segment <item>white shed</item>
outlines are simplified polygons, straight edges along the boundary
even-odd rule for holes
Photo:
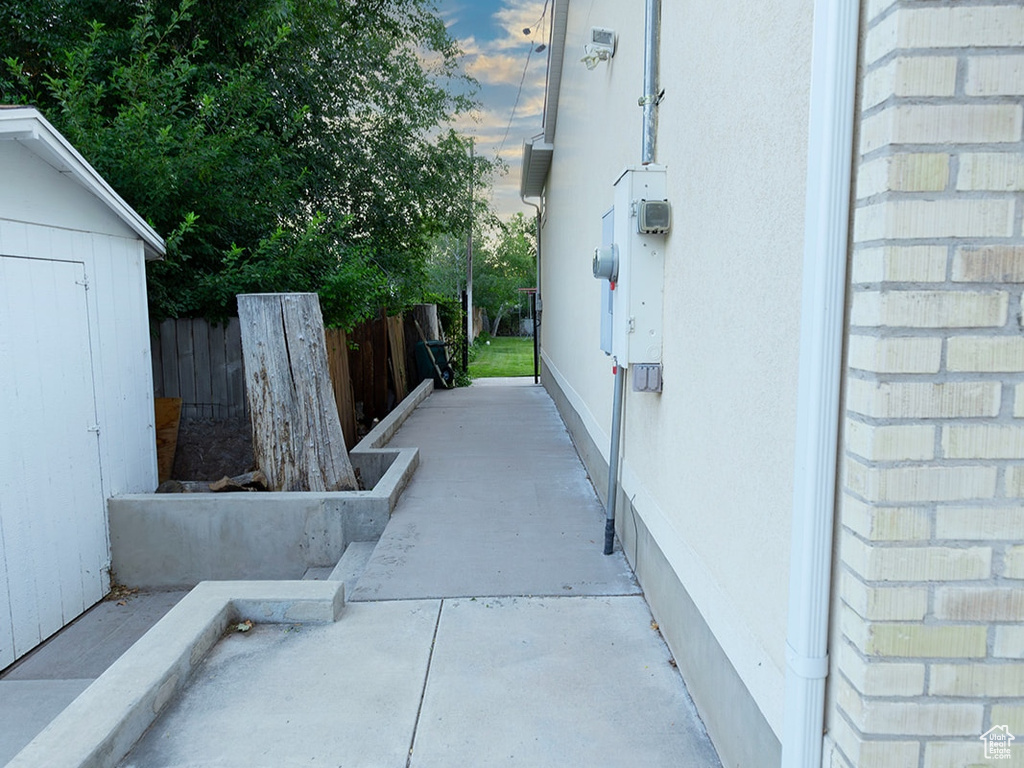
[[[0,107],[0,669],[6,667],[100,600],[110,587],[110,568],[106,500],[115,494],[154,491],[157,473],[145,262],[163,256],[164,241],[111,188],[83,158],[34,108]]]

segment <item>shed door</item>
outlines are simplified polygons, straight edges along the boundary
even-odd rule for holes
[[[92,360],[84,265],[80,262],[0,257],[0,669],[8,665],[100,600],[105,589],[108,554],[105,508],[101,484]]]

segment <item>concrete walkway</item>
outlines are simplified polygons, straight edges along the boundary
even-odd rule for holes
[[[422,461],[378,545],[345,582],[349,602],[338,622],[327,625],[258,625],[250,633],[226,635],[200,664],[184,693],[171,703],[121,765],[125,766],[270,766],[310,765],[386,767],[533,766],[720,766],[623,555],[603,556],[603,511],[553,405],[543,389],[526,380],[481,381],[466,389],[434,392],[404,424],[390,444],[419,446]],[[18,667],[47,664],[39,652]],[[0,714],[7,698],[0,679]],[[59,673],[75,681],[73,666]]]

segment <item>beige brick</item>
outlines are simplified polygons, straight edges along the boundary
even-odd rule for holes
[[[887,246],[875,248],[862,248],[855,250],[852,269],[852,283],[906,282],[921,283],[945,281],[948,248],[944,246]]]
[[[1009,498],[1024,498],[1024,466],[1019,466],[1015,465],[1007,468],[1004,489],[1005,495]]]
[[[871,697],[905,697],[923,695],[925,687],[925,667],[924,663],[870,662],[866,661],[854,650],[850,646],[843,644],[840,653],[840,669],[855,689],[863,695]]]
[[[861,94],[861,110],[865,111],[889,98],[894,95],[896,86],[895,80],[896,60],[894,59],[886,64],[866,73],[862,81]]]
[[[840,595],[847,605],[865,619],[874,620],[903,621],[923,620],[928,608],[928,589],[924,587],[870,587],[848,571],[844,571],[840,579]]]
[[[841,559],[852,571],[868,581],[952,581],[985,579],[991,575],[991,549],[987,547],[972,547],[966,548],[907,546],[879,546],[865,543],[851,535],[845,533],[842,537]]]
[[[851,496],[844,494],[841,501],[841,520],[844,525],[864,538],[877,541],[891,541],[926,540],[930,538],[931,520],[927,510],[917,507],[881,507],[865,503]]]
[[[888,170],[889,188],[893,191],[939,191],[945,189],[949,180],[949,156],[941,153],[921,153],[919,154],[901,154],[894,156]]]
[[[929,200],[900,198],[871,204],[856,209],[854,223],[854,242],[865,242],[886,239],[932,239],[952,237],[1009,237],[1014,235],[1014,199],[951,199]]]
[[[990,720],[992,725],[1007,725],[1011,732],[1015,734],[1024,734],[1024,705],[1000,704],[994,704],[992,708]]]
[[[862,199],[880,193],[894,191],[940,191],[945,189],[949,180],[949,158],[948,154],[923,153],[919,154],[899,154],[880,158],[864,164],[857,171],[857,198]]]
[[[1009,303],[1008,293],[1002,291],[990,292],[948,291],[910,291],[889,290],[874,292],[860,292],[854,295],[850,325],[865,327],[947,328],[1000,327],[1006,325]]]
[[[932,145],[1017,142],[1021,139],[1024,114],[1020,106],[1007,104],[973,104],[943,105],[897,104],[886,108],[862,121],[860,152],[866,154],[886,145],[928,144]]]
[[[1018,4],[971,7],[913,8],[902,8],[894,14],[897,24],[896,40],[899,48],[1024,47],[1024,10]]]
[[[830,754],[825,754],[825,759],[829,768],[856,768],[837,750],[832,750]]]
[[[951,371],[996,372],[1015,372],[1024,371],[1024,338],[1015,336],[956,336],[949,339],[947,346],[947,369]]]
[[[935,625],[882,623],[869,626],[865,652],[871,655],[906,658],[982,658],[986,656],[987,627],[975,625]]]
[[[953,259],[952,278],[955,282],[1024,283],[1024,246],[995,245],[991,246],[958,248]]]
[[[994,416],[998,415],[1001,398],[1001,385],[997,382],[951,382],[938,384],[907,382],[881,383],[850,378],[847,382],[847,408],[856,413],[875,418],[964,418]]]
[[[944,457],[952,459],[1001,459],[1024,458],[1024,427],[974,424],[946,426],[942,430],[942,445]]]
[[[1011,579],[1024,579],[1024,546],[1013,546],[1008,549],[1004,557],[1003,577]]]
[[[941,539],[972,540],[1011,540],[1024,539],[1024,507],[1000,507],[986,506],[984,507],[939,507],[936,513],[936,538]]]
[[[956,621],[1024,621],[1024,588],[988,587],[971,587],[941,587],[936,590],[936,601],[935,614],[937,618]]]
[[[888,740],[883,741],[866,739],[856,732],[843,717],[837,717],[829,727],[829,733],[846,756],[857,766],[870,766],[874,768],[905,768],[917,765],[920,749],[918,742],[900,742]]]
[[[872,768],[904,768],[917,764],[920,751],[920,746],[918,742],[897,741],[879,741],[865,741],[860,745],[858,766],[872,766]]]
[[[1024,56],[1019,55],[1011,56],[995,56],[973,57],[968,60],[967,75],[965,85],[965,94],[975,96],[1016,95],[1024,95]]]
[[[957,501],[992,498],[995,494],[997,473],[996,467],[978,466],[958,466],[948,467],[926,466],[913,466],[877,469],[867,467],[853,460],[846,462],[846,484],[850,490],[868,501],[898,503],[941,501]]]
[[[877,23],[867,31],[863,47],[864,65],[868,66],[897,48],[899,40],[899,17],[897,12]]]
[[[863,732],[873,734],[887,734],[903,736],[920,735],[976,735],[980,733],[984,710],[980,703],[955,703],[957,704],[877,701],[863,699],[847,684],[839,683],[838,700],[857,728]]]
[[[995,631],[994,656],[1000,658],[1024,659],[1024,626],[1020,625],[1012,626],[996,626]]]
[[[883,12],[896,4],[896,0],[868,0],[865,13],[865,21],[870,22]]]
[[[848,344],[848,363],[852,368],[881,373],[937,373],[941,366],[942,340],[934,337],[880,337],[851,335]]]
[[[934,458],[935,448],[935,427],[921,425],[877,426],[858,421],[848,420],[845,432],[845,442],[847,450],[865,459],[873,461],[920,460],[929,460]]]
[[[928,694],[939,696],[991,697],[1020,696],[1024,691],[1024,664],[932,664]]]
[[[1019,768],[1020,764],[1012,760],[993,761],[984,759],[984,745],[976,736],[959,742],[944,742],[930,741],[925,744],[924,768],[988,768],[993,765],[1000,765],[1004,768]]]
[[[956,189],[965,191],[974,190],[1017,191],[1024,189],[1024,155],[1016,153],[981,153],[961,155]]]

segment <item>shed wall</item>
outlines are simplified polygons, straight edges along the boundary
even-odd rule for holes
[[[13,268],[4,272],[4,295],[21,297],[23,309],[0,329],[2,366],[17,366],[18,397],[0,398],[0,417],[7,435],[22,435],[23,446],[5,455],[5,482],[0,485],[0,536],[6,579],[0,578],[0,616],[10,616],[17,642],[0,633],[0,668],[9,663],[100,599],[109,587],[109,554],[105,500],[115,494],[153,491],[157,483],[154,419],[143,245],[116,217],[84,189],[33,157],[15,142],[0,142],[0,176],[20,179],[17,185],[0,185],[0,258]],[[64,444],[81,429],[87,429],[97,461],[66,455]],[[12,597],[12,579],[35,580],[33,589],[21,588],[17,602]],[[81,385],[63,393],[60,386],[80,380],[83,370],[89,391],[83,397]],[[34,593],[33,607],[25,607],[24,594]],[[3,534],[16,528],[26,534],[17,538]],[[39,336],[33,347],[25,347],[25,340]],[[21,344],[16,360],[8,357]],[[77,276],[68,285],[69,269]]]

